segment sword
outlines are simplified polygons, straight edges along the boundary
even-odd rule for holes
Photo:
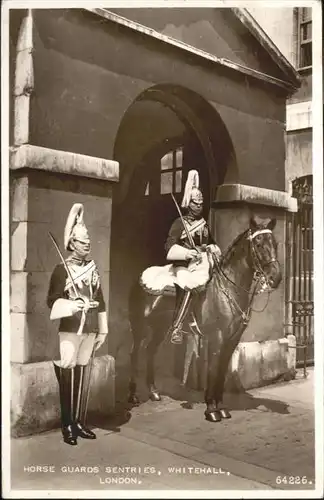
[[[194,250],[195,249],[198,253],[199,251],[195,244],[192,236],[189,231],[187,226],[183,218],[181,211],[177,202],[172,192],[171,195],[174,202],[180,217],[185,231],[190,244]]]
[[[95,349],[93,346],[93,348],[90,359],[89,366],[88,377],[87,384],[86,397],[85,406],[82,412],[79,412],[82,414],[81,417],[83,425],[87,424],[86,423],[87,416],[88,410],[89,400],[91,385],[91,378],[95,354]]]
[[[69,269],[62,254],[58,245],[54,237],[51,232],[48,232],[49,235],[57,251],[62,262],[70,280],[72,284],[74,292],[78,298],[81,298],[79,293],[75,285],[73,278]]]
[[[67,264],[63,256],[57,243],[55,238],[51,232],[48,232],[49,235],[54,245],[63,264],[68,276],[70,280],[75,294],[77,298],[82,300],[84,301],[77,289],[71,273]],[[84,310],[82,310],[82,314],[79,328],[77,334],[77,335],[81,335],[82,333],[85,321],[85,316],[86,314]]]

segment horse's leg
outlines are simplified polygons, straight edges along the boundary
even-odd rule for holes
[[[207,380],[207,384],[205,392],[205,401],[206,405],[205,416],[207,421],[214,422],[218,422],[221,420],[221,416],[219,412],[215,403],[214,391],[214,387],[219,361],[219,356],[223,341],[222,334],[220,330],[218,330],[217,335],[211,334],[208,339],[208,363]]]
[[[152,401],[161,401],[161,396],[158,390],[155,386],[155,357],[157,350],[164,338],[166,331],[165,326],[154,325],[154,328],[152,325],[152,336],[150,341],[147,347],[147,368],[146,379],[147,385],[149,389],[149,396]]]
[[[129,393],[128,402],[134,405],[138,405],[140,402],[138,397],[136,393],[137,388],[137,384],[136,382],[138,374],[138,356],[140,347],[141,339],[139,332],[132,328],[133,338],[133,345],[132,350],[130,356],[130,360],[131,370],[129,384]]]
[[[233,337],[229,339],[225,339],[220,353],[219,362],[217,369],[217,372],[214,384],[214,397],[216,404],[217,408],[220,413],[222,418],[231,418],[231,415],[228,409],[223,403],[223,399],[226,376],[228,371],[229,364],[233,353],[243,333],[239,327],[239,331],[235,333]]]
[[[139,399],[136,393],[137,387],[136,381],[138,373],[138,356],[142,338],[145,334],[144,329],[145,318],[144,311],[146,299],[146,296],[140,287],[138,282],[133,284],[130,290],[128,308],[129,306],[129,321],[133,340],[133,344],[130,356],[130,368],[131,370],[129,382],[129,393],[128,402],[134,405],[139,405]]]

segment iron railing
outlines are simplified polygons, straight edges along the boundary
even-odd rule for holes
[[[298,201],[298,212],[288,214],[286,232],[286,327],[295,335],[297,348],[296,359],[297,366],[303,366],[306,376],[306,366],[314,363],[314,316],[313,279],[314,275],[313,264],[313,207],[312,184],[312,175],[297,178],[293,183],[293,195]]]

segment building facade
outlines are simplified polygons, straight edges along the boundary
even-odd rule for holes
[[[313,37],[312,22],[313,15],[311,7],[300,7],[298,8],[271,8],[267,9],[253,8],[249,10],[267,34],[296,69],[300,75],[301,87],[287,100],[286,123],[286,190],[298,199],[298,212],[287,217],[286,262],[286,319],[285,324],[287,332],[293,333],[297,339],[297,362],[301,364],[312,363],[314,359],[314,329],[313,318],[314,312],[313,279],[313,170],[312,151],[313,147],[312,92],[313,61],[312,54]]]
[[[59,259],[46,233],[51,230],[62,247],[63,229],[68,211],[74,202],[83,202],[92,244],[92,252],[101,272],[109,319],[109,341],[96,356],[90,410],[106,412],[113,410],[116,381],[127,372],[132,339],[128,319],[128,296],[131,285],[146,266],[164,262],[164,242],[171,222],[177,215],[170,195],[172,191],[180,201],[188,169],[196,168],[199,172],[204,193],[206,210],[214,236],[224,250],[247,225],[253,213],[275,217],[280,263],[284,264],[285,249],[286,213],[296,211],[296,201],[287,190],[285,148],[286,98],[295,94],[300,85],[299,74],[244,9],[195,9],[158,9],[113,9],[55,9],[11,10],[10,18],[10,161],[12,426],[16,435],[47,428],[58,420],[58,394],[51,360],[58,356],[57,325],[51,323],[45,300],[51,271]],[[284,284],[271,294],[267,307],[262,314],[255,312],[233,359],[231,371],[236,371],[244,388],[261,385],[294,370],[294,358],[283,330],[285,319]],[[173,346],[165,346],[160,353],[161,373],[174,369],[165,361],[178,356]],[[260,295],[254,307],[261,310],[265,302]]]

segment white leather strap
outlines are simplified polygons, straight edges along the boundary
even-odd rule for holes
[[[251,240],[255,238],[257,236],[261,234],[267,233],[271,233],[273,232],[269,229],[265,229],[261,230],[258,230],[256,231],[252,234],[248,236],[248,239]]]

